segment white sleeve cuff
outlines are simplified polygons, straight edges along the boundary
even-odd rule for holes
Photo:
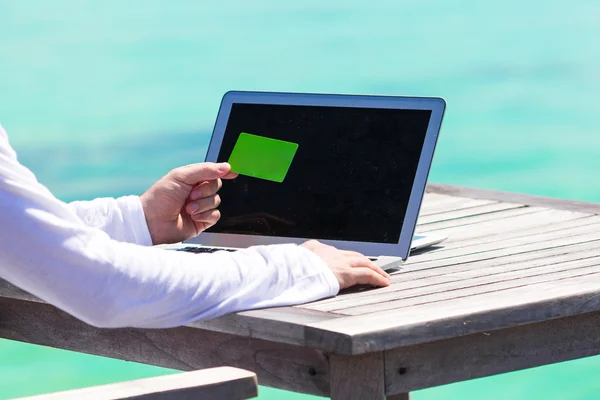
[[[130,232],[131,236],[128,241],[143,246],[150,246],[153,244],[139,196],[124,196],[116,199],[117,203],[123,214],[123,220],[126,225],[128,225],[128,232]]]
[[[322,259],[318,255],[311,251],[299,245],[298,248],[306,256],[310,263],[320,270],[322,275],[325,279],[329,287],[329,297],[335,296],[339,293],[340,289],[339,283],[332,271]]]

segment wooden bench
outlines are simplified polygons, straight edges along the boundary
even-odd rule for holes
[[[230,367],[221,367],[209,369],[182,373],[100,386],[23,398],[19,400],[107,400],[128,399],[151,400],[182,400],[187,399],[204,400],[223,399],[242,400],[256,397],[258,389],[256,375],[252,372]]]
[[[403,269],[393,275],[393,284],[389,288],[347,291],[334,298],[294,307],[247,311],[170,330],[96,329],[83,323],[7,283],[0,283],[0,337],[183,370],[229,365],[255,371],[261,384],[289,390],[342,399],[407,399],[409,391],[593,355],[600,353],[600,215],[600,205],[580,202],[430,184],[420,215],[418,232],[443,232],[449,235],[448,241],[427,251],[412,255]]]

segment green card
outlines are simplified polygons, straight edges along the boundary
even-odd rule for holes
[[[295,154],[298,148],[298,144],[294,143],[260,136],[242,132],[239,137],[230,156],[228,162],[231,166],[231,171],[244,175],[281,183],[284,179],[289,169]]]

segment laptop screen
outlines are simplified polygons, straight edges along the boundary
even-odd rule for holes
[[[242,151],[256,152],[255,156],[283,158],[273,171],[258,171],[257,176],[239,175],[236,179],[224,181],[219,193],[222,200],[220,221],[206,232],[332,240],[389,243],[398,243],[431,114],[429,110],[389,109],[233,103],[217,159],[221,163],[240,159],[241,136],[258,140],[252,148],[252,140]],[[275,147],[266,150],[260,143],[274,143]]]

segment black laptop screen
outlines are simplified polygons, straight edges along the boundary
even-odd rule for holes
[[[218,157],[219,162],[228,161],[242,133],[280,140],[297,144],[297,149],[282,182],[242,175],[233,180],[224,181],[220,194],[222,201],[220,208],[222,218],[207,232],[386,243],[398,243],[403,222],[431,114],[431,110],[418,110],[248,104],[233,104]]]

